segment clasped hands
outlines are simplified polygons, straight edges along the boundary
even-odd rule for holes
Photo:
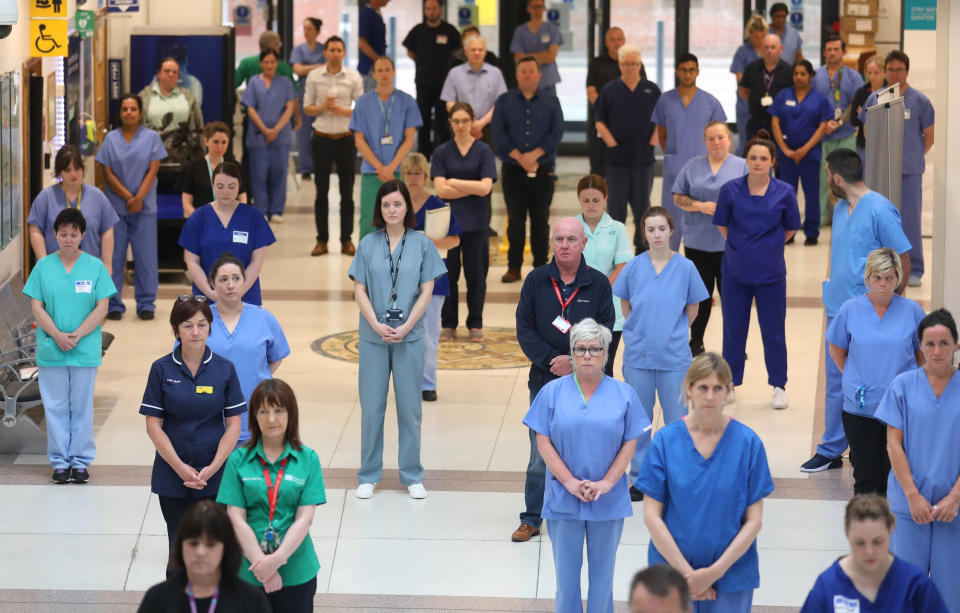
[[[379,323],[374,328],[374,330],[381,338],[384,343],[401,343],[405,337],[409,332],[409,327],[407,323],[402,324],[396,328],[394,328],[384,323]]]
[[[597,500],[602,495],[607,493],[615,484],[605,479],[598,481],[592,481],[585,479],[581,480],[574,477],[564,484],[565,488],[573,495],[583,502],[592,502]]]
[[[192,489],[201,490],[207,486],[207,481],[216,473],[216,469],[209,465],[204,467],[199,471],[194,470],[192,467],[184,463],[181,468],[177,471],[183,482],[184,486]]]
[[[53,335],[52,335],[55,342],[62,351],[69,351],[76,347],[81,337],[75,332],[66,333],[66,332],[59,331]]]
[[[275,552],[263,556],[250,565],[249,569],[262,584],[266,593],[271,593],[282,589],[283,583],[278,571],[279,567],[283,565],[284,561]]]

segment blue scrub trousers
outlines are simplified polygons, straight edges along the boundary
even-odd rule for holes
[[[924,525],[919,525],[913,521],[911,516],[897,513],[895,526],[891,536],[891,550],[895,555],[928,573],[952,613],[960,611],[960,564],[956,554],[960,549],[960,518],[948,523],[935,521]]]
[[[440,316],[446,297],[441,295],[433,295],[423,316],[424,330],[423,344],[424,348],[424,365],[421,390],[437,390],[437,366],[440,330]]]
[[[651,424],[654,423],[654,408],[655,393],[661,407],[665,425],[675,422],[687,414],[687,408],[680,398],[686,370],[671,371],[667,370],[638,369],[623,365],[623,378],[636,392]],[[629,471],[630,483],[636,482],[652,439],[652,430],[648,429],[639,437]]]
[[[798,182],[802,183],[804,198],[804,214],[803,231],[806,237],[815,238],[819,237],[820,219],[820,160],[816,159],[809,153],[798,164],[778,150],[777,160],[780,172],[780,179],[790,184],[796,192],[798,186]]]
[[[733,592],[718,592],[716,595],[716,600],[711,600],[692,601],[691,613],[750,613],[752,608],[753,589]]]
[[[678,251],[682,242],[683,230],[682,222],[683,216],[683,210],[676,206],[673,199],[673,192],[672,188],[676,179],[676,175],[664,175],[662,187],[662,200],[661,205],[669,211],[674,220],[674,229],[669,241],[671,250]]]
[[[94,458],[96,451],[93,427],[94,405],[94,389],[97,367],[64,366],[60,367],[39,366],[38,383],[44,409],[47,434],[47,455],[53,469],[81,468],[88,469]]]
[[[545,485],[545,476],[546,470],[544,461],[538,450],[536,437],[537,433],[528,427],[530,454],[525,479],[525,511],[520,514],[521,523],[527,524],[539,529],[542,522],[541,514],[543,505]],[[544,380],[537,382],[530,381],[530,388],[529,403],[532,404],[540,390],[550,380]]]
[[[904,233],[911,244],[911,248],[909,252],[911,263],[910,276],[922,277],[924,273],[924,263],[921,227],[922,189],[922,174],[920,175],[902,175],[901,200],[900,211]]]
[[[616,554],[621,537],[624,520],[593,521],[565,519],[547,519],[556,571],[556,613],[583,613],[582,596],[580,581],[583,558],[584,539],[586,543],[588,565],[588,584],[587,613],[613,613],[613,585]]]
[[[749,326],[752,304],[755,298],[764,351],[764,356],[768,377],[768,384],[775,387],[785,387],[787,379],[787,351],[785,339],[786,295],[786,279],[766,284],[741,283],[730,274],[725,274],[722,279],[723,348],[722,355],[731,367],[734,386],[740,386],[743,381],[745,358],[745,348]]]
[[[389,383],[392,372],[396,405],[399,436],[398,464],[400,480],[406,486],[422,482],[424,470],[420,461],[422,408],[420,384],[423,376],[424,360],[423,340],[385,344],[359,339],[359,396],[362,414],[361,423],[361,466],[358,472],[358,483],[379,483],[382,479],[383,433]]]
[[[128,244],[132,250],[135,269],[134,273],[136,308],[137,313],[145,311],[155,311],[155,301],[159,283],[157,237],[157,214],[129,213],[120,217],[114,228],[114,238],[115,242],[112,260],[112,280],[118,292],[109,299],[109,311],[123,313],[125,309],[122,299],[124,276]]]
[[[267,217],[283,214],[286,198],[286,179],[289,163],[289,144],[278,145],[274,142],[263,147],[250,148],[251,166],[251,189],[254,199],[254,206]]]
[[[817,448],[817,453],[832,459],[839,458],[848,446],[842,422],[843,404],[842,373],[829,355],[829,343],[825,341],[826,388],[824,409],[825,413],[825,429],[820,443]],[[833,318],[827,316],[825,330],[829,328]]]
[[[615,165],[607,161],[605,178],[608,189],[608,212],[615,221],[626,222],[627,205],[628,201],[633,215],[635,230],[633,239],[635,247],[642,248],[643,242],[640,221],[644,213],[650,206],[650,198],[652,190],[654,169],[653,165],[635,167]]]
[[[307,174],[313,172],[312,140],[313,136],[313,128],[312,124],[315,118],[306,115],[303,110],[303,92],[301,91],[300,97],[299,110],[301,117],[301,129],[296,132],[296,138],[298,157],[297,170],[298,174]]]

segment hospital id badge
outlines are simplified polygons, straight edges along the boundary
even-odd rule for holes
[[[92,287],[93,283],[89,280],[77,280],[75,283],[75,293],[83,293],[88,294],[92,293]]]
[[[858,599],[848,599],[841,595],[835,595],[833,599],[833,613],[860,613],[860,603]]]
[[[559,315],[553,320],[552,325],[557,329],[563,334],[567,334],[572,326],[572,324],[561,315]]]
[[[540,35],[540,39],[542,43],[546,43],[545,44],[550,42],[551,37],[549,33],[544,33]]]
[[[834,121],[841,121],[843,116],[843,110],[838,107],[834,109]]]
[[[383,136],[380,140],[380,144],[383,145],[393,145],[394,143],[392,136],[388,135],[387,136]]]
[[[762,97],[760,102],[763,107],[767,107],[772,105],[773,103],[773,99],[770,95],[766,95]]]
[[[393,308],[387,309],[385,316],[385,323],[390,324],[400,324],[403,320],[404,317],[403,310],[395,307]]]
[[[244,231],[239,231],[235,230],[232,234],[233,238],[231,242],[236,243],[248,244],[248,232]]]
[[[447,45],[448,41],[448,35],[438,34],[436,37],[436,44],[439,45]]]
[[[910,109],[906,108],[904,110],[904,118],[905,120],[909,120],[911,115],[911,113]]]

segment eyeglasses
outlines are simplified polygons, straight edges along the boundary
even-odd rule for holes
[[[593,346],[591,347],[575,346],[572,351],[574,355],[578,357],[582,357],[589,353],[593,357],[597,357],[603,354],[605,350],[601,347]]]
[[[204,295],[196,295],[184,294],[178,296],[178,302],[188,302],[192,300],[203,303],[207,302],[207,297]]]

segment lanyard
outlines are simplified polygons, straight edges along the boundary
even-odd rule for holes
[[[192,586],[188,581],[187,586],[187,591],[191,613],[197,613],[198,609],[197,608],[196,601],[192,587]],[[219,593],[219,584],[215,591],[208,609],[208,613],[214,613],[217,605]]]
[[[396,286],[400,268],[400,264],[405,243],[405,239],[407,230],[405,228],[399,249],[398,257],[396,262],[396,266],[395,268],[390,247],[389,234],[385,229],[384,232],[388,250],[388,257],[390,264],[390,272],[392,281],[391,294],[391,300],[395,302],[397,298]]]
[[[264,473],[264,478],[267,488],[269,507],[268,525],[272,527],[272,521],[275,511],[278,494],[285,470],[285,468],[288,458],[284,458],[281,462],[275,483],[272,487],[267,463],[261,457],[260,461],[263,467]]]
[[[586,398],[584,394],[580,383],[575,373],[572,375],[577,386],[578,390],[585,405],[588,404],[588,400]],[[605,376],[601,373],[601,380]]]
[[[72,207],[79,209],[79,205],[81,201],[82,197],[82,183],[79,189],[77,197],[75,207]],[[72,208],[69,200],[67,197],[65,189],[64,191],[65,201],[67,208]],[[63,189],[62,184],[61,185],[61,189]]]
[[[555,278],[551,277],[551,281],[553,285],[557,298],[561,306],[561,317],[565,317],[565,310],[567,307],[578,293],[580,289],[579,287],[568,297],[566,301],[563,300],[561,294],[559,287]]]
[[[836,86],[833,82],[833,79],[829,78],[829,72],[828,74],[828,78],[830,82],[830,86],[833,90],[833,95],[835,103],[840,101],[840,87],[842,78],[843,70],[842,65],[838,70],[836,76]]]
[[[764,82],[765,92],[768,95],[774,79],[776,68],[768,74],[765,68],[762,68],[763,72],[762,77]]]
[[[390,137],[390,127],[389,123],[392,112],[392,108],[395,100],[395,92],[392,92],[388,98],[389,100],[389,105],[385,108],[383,102],[378,94],[376,94],[376,98],[380,107],[381,112],[385,120],[384,137]]]

